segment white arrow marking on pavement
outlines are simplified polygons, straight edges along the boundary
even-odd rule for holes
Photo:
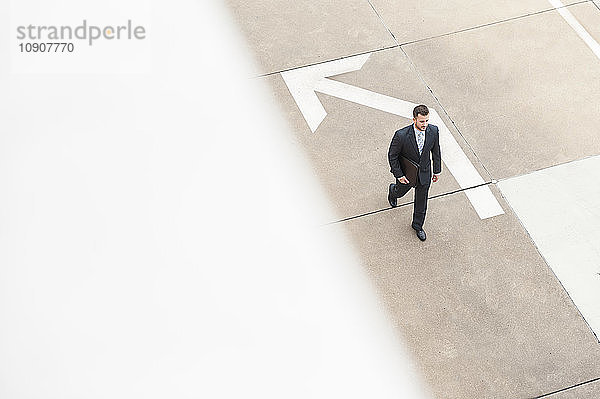
[[[417,104],[377,93],[351,85],[329,79],[327,77],[358,70],[360,70],[371,54],[365,54],[283,72],[281,74],[310,128],[313,134],[327,114],[323,106],[316,95],[316,91],[406,118],[412,119],[412,111]],[[443,160],[447,168],[455,178],[459,185],[463,189],[479,185],[485,182],[460,147],[439,115],[434,109],[430,109],[430,121],[439,128]],[[465,192],[481,220],[505,213],[487,185],[476,188],[467,190]]]

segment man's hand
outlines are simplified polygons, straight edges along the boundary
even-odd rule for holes
[[[434,174],[432,178],[433,183],[434,182],[437,182],[439,177],[437,177],[439,176]]]
[[[403,184],[409,184],[409,180],[404,176],[403,176],[397,180],[399,181],[399,182]]]

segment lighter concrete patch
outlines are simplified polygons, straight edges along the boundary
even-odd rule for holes
[[[600,170],[600,155],[542,170],[522,176],[501,181],[498,186],[520,219],[549,265],[557,276],[596,335],[600,333],[600,234],[600,185],[596,178]]]

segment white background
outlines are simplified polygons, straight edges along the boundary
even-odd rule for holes
[[[64,0],[45,1],[35,0],[10,0],[10,51],[11,71],[16,74],[37,73],[69,74],[108,73],[150,73],[153,62],[153,43],[166,39],[177,39],[161,28],[152,26],[152,21],[165,22],[159,15],[154,15],[153,2],[142,0],[129,0],[125,1],[113,0],[94,1]],[[128,19],[132,21],[132,26],[144,26],[147,38],[139,40],[126,38],[126,31],[120,31],[125,38],[108,40],[103,38],[93,41],[91,47],[88,41],[74,38],[55,41],[73,43],[76,49],[72,52],[56,52],[36,53],[22,53],[18,43],[53,42],[49,40],[17,40],[17,26],[55,26],[59,28],[63,25],[72,27],[73,33],[77,27],[82,25],[85,18],[87,25],[94,25],[101,29],[107,26],[127,26]],[[155,37],[154,34],[169,35],[162,38]],[[49,34],[47,30],[43,32],[44,38]],[[187,38],[178,39],[187,42]]]
[[[147,26],[151,60],[108,53],[107,58],[99,61],[94,52],[71,63],[67,58],[54,62],[37,53],[39,63],[14,58],[13,30],[0,37],[0,50],[13,61],[0,63],[0,390],[0,398],[191,398],[424,397],[397,334],[393,331],[354,253],[339,230],[319,228],[315,221],[334,219],[305,162],[285,138],[290,134],[258,80],[249,79],[254,70],[221,8],[204,1],[156,2],[150,7],[141,2],[118,2],[18,1],[10,13],[33,23],[55,24],[54,15],[69,21],[139,19]],[[14,26],[5,4],[0,5],[1,26]],[[153,20],[144,21],[150,8]]]

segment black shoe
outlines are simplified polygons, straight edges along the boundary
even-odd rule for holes
[[[388,201],[390,204],[392,208],[397,207],[397,199],[393,194],[393,190],[395,186],[395,184],[393,183],[389,185],[388,196]]]
[[[424,230],[422,229],[418,230],[416,230],[416,234],[417,236],[421,241],[425,241],[426,239],[426,234]]]

